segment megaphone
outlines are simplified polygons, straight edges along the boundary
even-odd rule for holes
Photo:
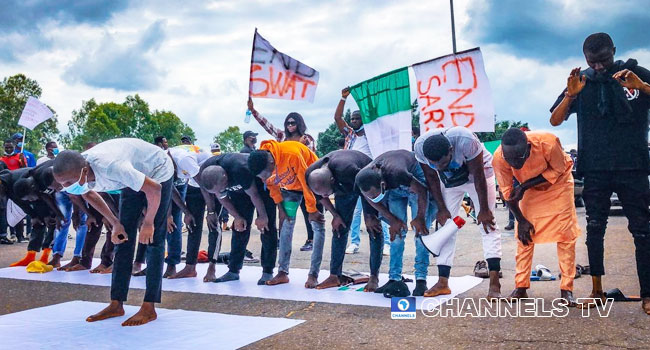
[[[439,257],[441,249],[448,241],[459,229],[463,227],[466,222],[460,216],[456,216],[453,220],[449,220],[440,228],[436,231],[427,235],[420,235],[419,237],[422,243],[425,247],[434,257]]]
[[[540,278],[538,279],[541,281],[548,281],[552,280],[553,277],[551,272],[549,268],[548,268],[543,265],[540,264],[535,266],[536,276]]]

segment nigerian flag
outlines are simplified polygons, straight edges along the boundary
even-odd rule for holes
[[[381,75],[355,85],[350,88],[351,93],[359,107],[370,149],[374,158],[387,151],[399,149],[411,150],[411,110],[408,66]]]

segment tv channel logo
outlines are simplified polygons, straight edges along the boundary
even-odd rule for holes
[[[391,319],[416,319],[416,297],[391,297]]]

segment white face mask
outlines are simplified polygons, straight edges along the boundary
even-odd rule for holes
[[[79,184],[83,175],[83,169],[85,168],[82,168],[78,181],[67,187],[62,188],[64,191],[70,194],[77,195],[82,195],[90,191],[88,184],[87,178],[87,174],[86,176],[86,180],[83,186]]]
[[[374,203],[378,203],[382,201],[385,196],[385,190],[380,186],[381,191],[380,193],[377,197],[373,198],[370,198],[370,202],[371,201]]]

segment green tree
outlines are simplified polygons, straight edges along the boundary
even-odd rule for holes
[[[240,130],[238,126],[230,126],[225,130],[220,133],[214,137],[214,142],[219,143],[222,152],[237,153],[243,146],[243,134]]]
[[[415,99],[412,104],[411,112],[412,118],[412,127],[420,127],[420,113],[418,109],[418,103],[417,99]]]
[[[325,131],[319,133],[317,140],[317,155],[321,157],[335,150],[339,149],[339,140],[344,138],[335,123],[331,123]],[[344,120],[349,123],[351,115],[350,109],[347,109],[344,115]]]
[[[476,134],[481,142],[500,140],[507,129],[511,128],[519,128],[524,127],[528,128],[528,123],[524,123],[520,121],[511,121],[505,120],[507,121],[499,121],[495,123],[495,132],[477,132]]]
[[[17,132],[23,132],[24,128],[17,124],[29,96],[40,98],[42,90],[37,81],[30,79],[21,73],[13,76],[4,78],[0,85],[0,130],[2,130],[1,140],[3,141],[12,135]],[[58,137],[59,131],[57,127],[57,116],[55,112],[53,117],[37,126],[33,131],[27,130],[25,135],[26,149],[36,154],[45,154],[44,147],[46,142],[54,140]]]
[[[179,144],[182,135],[188,135],[194,139],[195,135],[192,129],[171,111],[150,111],[149,105],[136,94],[135,96],[127,96],[125,102],[120,104],[112,102],[98,104],[94,99],[82,102],[82,108],[72,111],[72,117],[68,124],[69,132],[60,138],[66,148],[71,149],[82,150],[88,142],[102,142],[110,139],[122,137],[135,137],[152,143],[155,137],[160,135],[166,137],[171,146]]]

